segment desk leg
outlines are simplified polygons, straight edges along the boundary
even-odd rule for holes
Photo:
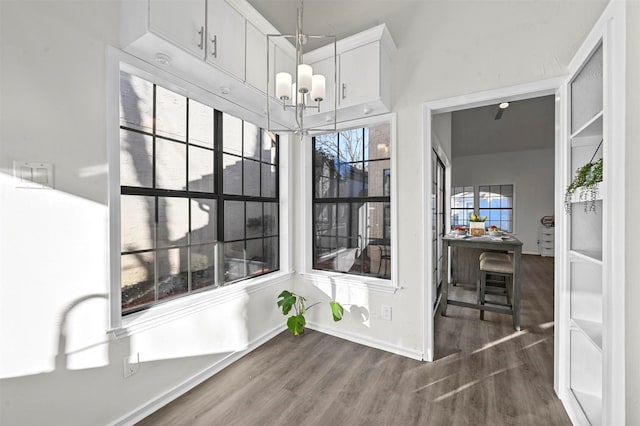
[[[442,245],[442,251],[446,268],[443,272],[443,285],[441,299],[442,308],[441,309],[441,315],[446,316],[448,297],[449,278],[450,272],[449,243],[445,240],[443,240]]]
[[[513,266],[514,270],[513,283],[513,323],[515,331],[520,331],[520,309],[521,287],[521,263],[522,247],[518,246],[514,248]]]

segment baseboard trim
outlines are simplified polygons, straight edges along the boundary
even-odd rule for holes
[[[387,342],[382,341],[358,334],[335,330],[313,322],[307,322],[306,326],[310,329],[340,338],[351,342],[360,344],[378,349],[417,360],[422,361],[424,360],[422,352],[399,346],[391,345]]]
[[[110,424],[116,426],[124,426],[133,425],[179,397],[240,359],[276,336],[286,329],[286,326],[280,325],[270,330],[261,336],[249,343],[247,349],[230,354],[221,360],[170,390]]]

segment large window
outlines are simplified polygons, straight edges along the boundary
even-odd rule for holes
[[[215,110],[211,107],[131,74],[120,72],[120,146],[121,280],[122,314],[132,313],[166,300],[277,270],[279,266],[278,233],[278,142],[276,137],[247,122]]]
[[[314,137],[313,174],[313,265],[315,269],[337,271],[352,274],[391,278],[391,258],[390,247],[391,229],[390,206],[391,177],[390,146],[390,125],[386,123],[372,127],[352,129]]]
[[[461,226],[469,226],[470,218],[473,213],[483,216],[488,216],[485,225],[488,227],[494,225],[507,232],[513,232],[513,219],[514,215],[513,210],[513,184],[505,185],[488,185],[475,187],[471,186],[463,187],[456,187],[452,188],[451,206],[451,223],[452,227]]]

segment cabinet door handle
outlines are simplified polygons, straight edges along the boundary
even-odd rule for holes
[[[346,86],[343,82],[342,85],[342,94],[341,98],[344,99],[346,98]]]
[[[200,37],[200,41],[197,46],[202,50],[204,46],[204,28],[202,25],[199,31],[198,30],[198,34]]]
[[[217,58],[217,35],[214,35],[211,39],[211,41],[213,48],[211,55],[215,58]]]

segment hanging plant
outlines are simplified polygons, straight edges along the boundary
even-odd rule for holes
[[[565,195],[565,211],[570,215],[572,206],[572,198],[574,193],[579,190],[579,202],[584,202],[584,208],[585,212],[596,212],[596,201],[598,194],[598,183],[602,182],[603,178],[603,160],[602,158],[595,162],[590,162],[577,169],[576,175],[570,185],[567,187]]]

